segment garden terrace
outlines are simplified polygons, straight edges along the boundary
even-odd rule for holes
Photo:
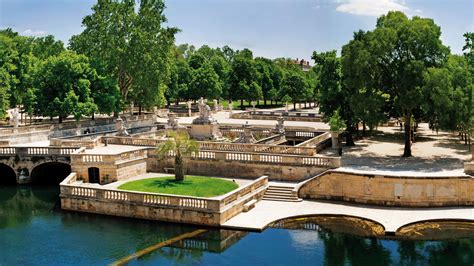
[[[254,199],[260,199],[268,186],[268,178],[263,176],[250,183],[217,198],[207,198],[183,196],[143,192],[133,192],[114,189],[107,189],[84,184],[78,181],[76,173],[71,173],[61,184],[61,206],[63,209],[70,210],[112,215],[166,221],[218,226],[239,213],[243,211],[244,204]]]

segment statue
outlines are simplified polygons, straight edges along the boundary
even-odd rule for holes
[[[243,127],[243,131],[241,132],[239,138],[233,143],[255,143],[256,141],[252,133],[252,129],[250,125],[248,124],[248,120],[245,125],[241,126]]]
[[[14,127],[14,128],[18,128],[19,124],[19,113],[17,108],[15,108],[14,110],[13,108],[12,115],[12,120]]]
[[[214,113],[217,113],[218,111],[218,103],[217,99],[215,99],[213,100],[214,106]]]
[[[188,112],[188,116],[191,117],[192,115],[192,103],[193,102],[189,101],[187,103]]]
[[[222,135],[219,129],[219,126],[217,122],[211,115],[211,109],[203,100],[202,96],[198,103],[199,113],[199,117],[198,117],[192,121],[190,135],[194,138],[198,140],[215,139],[221,138]]]
[[[233,111],[233,103],[231,99],[228,103],[229,113],[229,117],[232,115]]]
[[[165,127],[166,129],[170,129],[175,130],[184,127],[180,126],[178,120],[176,119],[176,115],[177,114],[169,112],[171,113],[168,113],[168,118],[167,125]]]
[[[284,122],[284,118],[281,116],[280,115],[277,119],[277,124],[275,130],[277,134],[281,135],[285,135]]]
[[[118,131],[117,136],[125,136],[127,137],[131,135],[127,132],[125,125],[125,122],[120,118],[117,118],[116,123],[116,130]]]

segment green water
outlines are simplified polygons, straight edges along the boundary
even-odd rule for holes
[[[130,262],[129,265],[467,265],[472,266],[474,262],[474,238],[467,238],[439,241],[407,241],[357,237],[349,234],[335,233],[316,227],[309,230],[268,229],[261,233],[252,233],[212,229],[197,237],[178,243],[171,247],[165,247]],[[187,232],[195,231],[199,227],[122,218],[60,211],[57,187],[43,186],[33,186],[13,187],[0,187],[0,265],[106,265],[146,247]]]

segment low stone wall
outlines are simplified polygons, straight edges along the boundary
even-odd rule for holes
[[[8,141],[9,145],[21,144],[26,143],[34,142],[47,141],[51,133],[49,129],[45,129],[47,130],[37,130],[39,131],[32,130],[31,132],[23,131],[16,133],[8,134],[4,134],[0,133],[0,141]]]
[[[133,192],[114,189],[107,189],[77,185],[75,184],[77,173],[73,173],[60,184],[61,190],[60,196],[61,200],[61,208],[67,210],[110,215],[145,219],[174,222],[214,226],[218,226],[239,213],[242,212],[244,204],[254,199],[258,200],[262,198],[268,186],[268,178],[264,176],[219,198],[203,198],[153,193]]]
[[[340,167],[340,158],[334,157],[301,156],[287,155],[274,155],[255,153],[247,153],[216,151],[200,151],[198,155],[190,158],[186,163],[189,174],[215,176],[220,176],[234,178],[248,178],[252,179],[266,174],[271,180],[290,181],[299,181],[307,179],[316,175],[328,169]],[[158,160],[153,149],[150,149],[148,154],[147,165],[149,172],[164,172],[165,168],[174,168],[174,157],[169,157]]]
[[[303,112],[291,112],[285,113],[287,112],[264,111],[248,111],[244,112],[233,113],[230,118],[237,119],[242,119],[265,120],[277,120],[278,117],[283,116],[286,121],[293,121],[316,122],[321,122],[323,117],[319,114]]]
[[[418,177],[386,176],[343,172],[335,170],[332,170],[311,179],[301,185],[298,191],[299,197],[307,199],[314,199],[337,200],[367,204],[393,206],[419,207],[438,206],[474,206],[474,179],[468,176],[450,177]]]
[[[326,132],[318,136],[312,138],[297,145],[295,146],[300,147],[309,147],[313,148],[318,152],[328,147],[330,147],[331,143],[331,134],[330,132]]]
[[[315,149],[310,147],[300,147],[285,145],[259,144],[233,143],[218,142],[202,141],[198,142],[200,150],[226,151],[245,152],[272,153],[270,154],[287,154],[311,156],[315,154]],[[120,137],[104,137],[103,140],[110,144],[140,146],[155,147],[166,140],[140,138]]]

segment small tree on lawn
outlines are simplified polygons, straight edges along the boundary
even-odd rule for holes
[[[183,131],[179,131],[177,132],[169,132],[168,138],[165,142],[160,144],[157,148],[157,153],[159,158],[161,159],[168,155],[171,151],[175,157],[175,181],[183,181],[185,173],[185,162],[184,160],[192,154],[199,151],[199,147],[197,142],[191,139],[187,132]]]
[[[335,145],[334,139],[337,139],[337,143],[338,149],[341,145],[340,140],[340,135],[344,130],[345,127],[346,129],[346,124],[342,118],[339,114],[339,110],[336,110],[330,118],[329,121],[330,131],[332,132],[333,136],[332,135],[333,141],[333,146],[335,146],[334,143]],[[337,147],[332,147],[335,148]]]

